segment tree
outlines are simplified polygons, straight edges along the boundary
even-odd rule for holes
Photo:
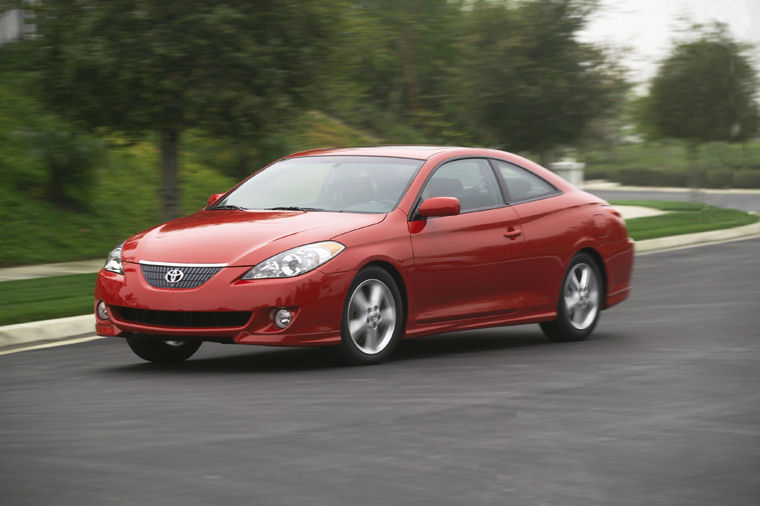
[[[545,165],[551,149],[579,141],[592,120],[604,115],[623,96],[626,85],[619,67],[600,50],[577,40],[577,36],[595,6],[594,2],[582,0],[535,0],[510,4],[479,1],[471,6],[465,35],[459,87],[464,110],[468,111],[471,123],[489,141],[509,149],[537,152]]]
[[[461,0],[352,0],[348,29],[341,35],[340,57],[343,66],[330,108],[331,112],[350,122],[372,129],[394,142],[436,141],[441,143],[446,135],[446,109],[451,102],[448,89],[450,69],[455,68],[458,60],[457,44],[461,29]]]
[[[92,128],[102,128],[128,135],[141,135],[155,131],[160,147],[162,218],[169,219],[179,216],[178,164],[182,132],[192,127],[249,141],[305,103],[316,86],[329,54],[331,37],[341,12],[339,1],[309,0],[274,0],[254,2],[239,0],[192,2],[176,0],[46,0],[35,7],[38,37],[27,43],[36,51],[44,95],[48,102]]]
[[[667,58],[662,62],[652,83],[649,95],[643,102],[642,121],[644,129],[650,136],[683,140],[687,143],[692,161],[692,180],[695,187],[698,183],[697,161],[699,144],[715,141],[737,142],[745,140],[757,132],[759,116],[756,98],[758,81],[756,73],[746,53],[749,46],[739,43],[732,38],[723,24],[715,24],[707,28],[698,26],[692,28],[693,37],[676,44]]]

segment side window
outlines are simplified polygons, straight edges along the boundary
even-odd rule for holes
[[[552,195],[557,193],[556,188],[538,176],[526,170],[502,161],[494,161],[504,181],[507,191],[509,202],[517,202],[536,199],[546,196]]]
[[[438,196],[454,197],[460,200],[461,213],[478,209],[495,207],[503,204],[502,198],[497,181],[489,164],[485,159],[463,159],[449,162],[439,167],[428,181],[422,193],[422,199]]]

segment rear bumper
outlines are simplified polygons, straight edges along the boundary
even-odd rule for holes
[[[605,299],[604,310],[621,302],[627,298],[630,292],[630,284],[634,259],[634,241],[629,237],[623,240],[609,243],[604,246],[603,256],[605,260],[607,287],[607,291]]]
[[[96,316],[96,333],[103,336],[123,336],[135,334],[162,336],[168,338],[222,340],[245,344],[293,346],[330,344],[339,342],[342,313],[345,296],[355,273],[347,272],[328,274],[317,269],[301,276],[287,279],[239,280],[249,267],[226,267],[201,286],[189,289],[169,289],[152,287],[144,280],[138,264],[124,263],[125,275],[101,271],[95,287],[95,306],[102,300],[109,308],[109,318],[105,320]],[[194,327],[153,324],[128,319],[112,306],[159,311],[182,312],[205,312],[244,311],[252,313],[245,323],[233,327],[213,326]],[[285,329],[278,328],[272,321],[273,313],[280,308],[286,308],[294,315],[291,324]]]

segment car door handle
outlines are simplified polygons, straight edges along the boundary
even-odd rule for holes
[[[511,226],[507,228],[507,229],[504,233],[505,237],[509,238],[510,239],[515,239],[521,235],[523,233],[522,232],[520,228],[521,227]]]

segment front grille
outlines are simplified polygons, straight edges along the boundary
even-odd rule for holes
[[[191,288],[195,288],[203,284],[222,269],[222,267],[214,266],[173,266],[170,264],[149,264],[141,263],[141,267],[142,273],[146,281],[152,286],[158,288],[170,288],[174,289]],[[179,271],[183,274],[181,278],[178,282],[171,283],[166,279],[167,275],[170,271]]]
[[[249,320],[252,312],[238,311],[211,311],[207,312],[193,311],[168,311],[141,309],[116,306],[110,306],[116,317],[125,321],[134,323],[168,327],[191,328],[195,327],[202,328],[235,328],[244,326]]]

